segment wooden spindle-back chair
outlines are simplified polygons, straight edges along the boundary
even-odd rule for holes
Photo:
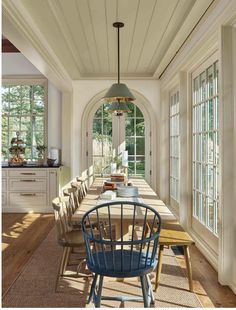
[[[101,299],[114,299],[123,302],[129,300],[144,300],[144,306],[147,307],[154,303],[154,298],[151,283],[148,274],[155,269],[157,262],[157,249],[161,226],[161,218],[157,211],[147,205],[134,202],[117,201],[99,205],[91,209],[83,216],[82,223],[82,227],[85,241],[87,257],[87,267],[95,274],[90,293],[88,303],[93,299],[96,307],[100,307],[100,303]],[[111,277],[125,278],[130,277],[140,277],[143,295],[143,297],[126,297],[122,296],[112,297],[107,297],[101,295],[104,276]],[[128,240],[124,240],[123,236],[124,220],[124,214],[128,209],[131,229],[131,236]],[[107,218],[108,234],[104,235],[104,230],[101,224],[101,219],[105,214]],[[112,232],[112,226],[114,223],[120,232],[120,239],[114,239]],[[87,225],[94,221],[99,232],[95,236],[94,230],[92,225]],[[141,229],[140,236],[136,237],[136,228],[137,222]],[[146,225],[148,221],[150,230],[148,236],[146,230]],[[98,276],[99,275],[99,283],[97,293],[96,288]]]

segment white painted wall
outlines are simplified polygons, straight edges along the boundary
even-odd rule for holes
[[[62,144],[61,143],[61,93],[53,84],[48,81],[48,148],[53,147],[61,149]],[[26,58],[26,57],[19,53],[2,53],[2,76],[31,75],[42,75]]]
[[[82,135],[82,122],[83,114],[86,108],[86,106],[96,95],[109,88],[116,81],[112,80],[84,80],[80,81],[73,81],[73,111],[72,115],[71,144],[71,151],[72,161],[71,165],[72,171],[72,177],[73,177],[81,173],[81,160],[82,162],[81,153],[82,139],[86,139]],[[122,80],[130,89],[138,92],[148,100],[150,106],[147,107],[152,115],[154,120],[154,126],[156,132],[158,131],[159,117],[159,106],[160,100],[159,93],[159,82],[156,80]],[[155,163],[155,167],[151,167],[153,173],[156,173],[155,177],[156,179],[156,189],[158,190],[159,183],[158,174],[159,169],[158,162],[159,155],[157,150],[156,154],[153,155],[156,161]],[[156,149],[158,149],[159,140],[158,139],[158,133],[155,140],[156,144]]]

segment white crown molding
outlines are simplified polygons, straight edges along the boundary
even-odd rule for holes
[[[236,13],[236,1],[231,0],[218,1],[214,4],[209,13],[203,21],[197,27],[192,35],[185,43],[178,54],[173,60],[163,75],[161,79],[161,84],[163,85],[170,80],[171,76],[173,76],[179,70],[193,71],[196,64],[199,64],[199,60],[204,61],[204,57],[213,53],[219,48],[219,32],[221,25],[226,24],[231,24],[235,17]]]
[[[226,0],[222,1],[218,0],[215,0],[211,6],[206,14],[194,30],[188,39],[181,48],[179,52],[173,59],[163,76],[168,72],[170,72],[173,67],[173,63],[185,65],[187,59],[191,57],[193,53],[194,47],[196,52],[199,47],[201,47],[208,37],[211,41],[213,40],[212,35],[216,36],[217,29],[220,23],[227,23],[232,24],[235,19],[236,1],[232,0]],[[186,20],[170,46],[165,56],[154,74],[155,77],[159,77],[159,76],[167,65],[178,49],[178,44],[181,40],[181,32],[184,32],[186,28],[190,28],[191,23],[191,19],[193,19],[193,14],[197,14],[200,4],[203,5],[201,1],[196,1],[196,3]],[[195,8],[197,4],[198,8]],[[178,61],[175,60],[178,58]]]
[[[155,77],[159,77],[160,75],[171,60],[175,55],[181,45],[188,36],[197,23],[198,23],[199,19],[205,11],[210,4],[211,4],[212,0],[197,0],[188,15],[183,24],[180,28],[174,39],[170,45],[163,58],[156,70],[154,74]]]
[[[33,20],[25,8],[22,2],[18,1],[7,1],[7,0],[2,3],[2,15],[3,33],[22,53],[38,70],[57,86],[60,90],[69,91],[72,89],[72,85],[70,76],[62,65],[58,58],[51,48],[47,41],[35,24]]]

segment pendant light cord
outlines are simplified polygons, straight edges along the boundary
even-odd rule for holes
[[[118,27],[118,84],[120,84],[120,34],[119,36],[120,32],[119,34],[120,27]]]

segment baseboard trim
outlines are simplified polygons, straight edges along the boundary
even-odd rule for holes
[[[218,255],[212,249],[197,233],[191,229],[188,232],[191,236],[195,242],[196,247],[200,250],[199,251],[203,254],[207,261],[211,264],[214,269],[218,272]]]

